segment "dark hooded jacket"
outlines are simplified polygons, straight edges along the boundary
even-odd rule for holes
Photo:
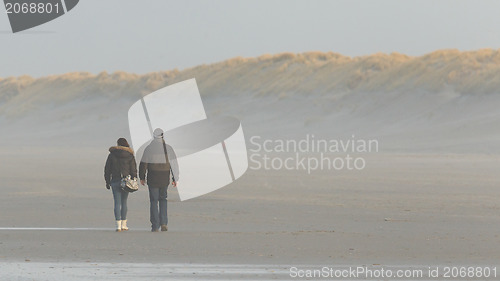
[[[122,146],[114,146],[109,149],[110,154],[108,156],[105,167],[104,172],[104,177],[107,184],[109,184],[112,182],[116,182],[121,180],[122,176],[125,177],[129,175],[133,178],[137,178],[137,168],[134,155],[134,152],[131,148]]]

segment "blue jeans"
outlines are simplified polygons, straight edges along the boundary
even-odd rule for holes
[[[127,201],[129,192],[124,192],[121,188],[120,182],[112,182],[111,185],[113,194],[114,202],[114,211],[115,219],[118,220],[126,220],[127,212]]]
[[[168,221],[167,212],[167,190],[168,186],[158,187],[148,186],[149,190],[150,202],[150,220],[152,225],[152,229],[155,230],[159,229],[161,225],[167,225]],[[158,205],[159,202],[159,207]]]

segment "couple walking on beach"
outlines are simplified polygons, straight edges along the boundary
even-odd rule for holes
[[[139,175],[140,183],[144,186],[147,180],[150,200],[150,219],[152,227],[151,232],[167,231],[168,218],[167,215],[167,190],[170,183],[170,175],[172,178],[172,186],[176,187],[179,173],[177,161],[175,153],[171,146],[165,143],[163,136],[163,130],[156,128],[153,133],[153,139],[149,145],[145,148],[139,167]],[[116,231],[123,231],[128,230],[127,221],[127,201],[129,192],[122,189],[121,183],[123,179],[130,175],[132,179],[137,178],[137,170],[136,163],[133,151],[125,138],[118,138],[117,145],[110,148],[104,171],[104,175],[106,183],[106,188],[112,190],[114,201],[114,212],[116,223]]]

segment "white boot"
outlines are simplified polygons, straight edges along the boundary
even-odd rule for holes
[[[119,232],[122,230],[122,220],[116,220],[116,231]]]
[[[121,229],[122,231],[126,231],[130,229],[127,227],[127,220],[122,220]]]

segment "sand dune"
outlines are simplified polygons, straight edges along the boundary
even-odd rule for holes
[[[140,75],[121,72],[109,74],[105,72],[95,75],[88,73],[73,73],[37,78],[26,76],[0,79],[0,125],[10,133],[1,137],[0,143],[31,143],[30,136],[37,135],[37,143],[61,145],[73,140],[82,145],[102,145],[119,134],[128,136],[126,113],[129,106],[141,96],[168,85],[191,78],[196,78],[209,116],[232,115],[242,120],[248,134],[276,137],[302,137],[306,134],[319,134],[328,137],[349,137],[354,134],[366,138],[379,138],[386,150],[408,151],[499,152],[495,145],[500,139],[500,114],[496,109],[500,99],[498,92],[500,88],[500,50],[485,49],[471,52],[448,50],[437,51],[420,57],[412,57],[396,53],[351,58],[334,53],[313,52],[298,54],[287,53],[275,55],[265,55],[255,58],[236,58],[210,65],[202,65],[181,71],[175,70]]]

